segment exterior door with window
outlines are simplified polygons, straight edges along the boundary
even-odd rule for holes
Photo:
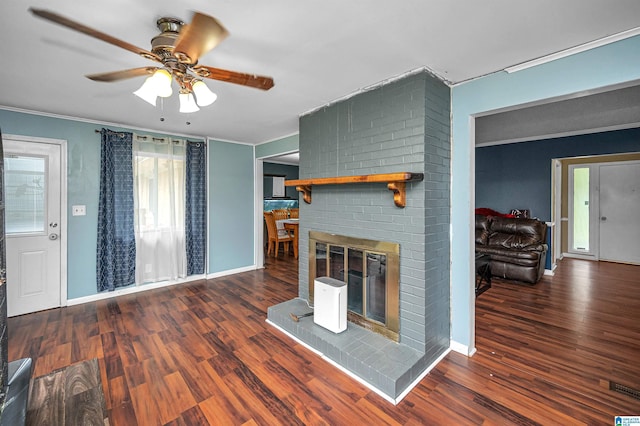
[[[597,189],[595,185],[596,180],[592,172],[592,166],[588,165],[570,165],[568,170],[569,172],[569,244],[569,252],[571,253],[595,257],[597,253],[597,243],[595,239],[596,233],[592,231],[597,227],[595,204],[593,200],[597,198]]]
[[[7,261],[7,301],[8,317],[61,306],[61,145],[48,143],[32,142],[7,138],[4,144],[6,249]]]

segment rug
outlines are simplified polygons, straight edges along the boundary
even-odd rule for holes
[[[30,390],[26,419],[26,425],[67,425],[102,426],[109,425],[109,421],[102,387],[99,367],[97,359],[81,362],[33,379]]]

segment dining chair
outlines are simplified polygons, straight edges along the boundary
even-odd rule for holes
[[[289,217],[292,218],[299,218],[299,208],[293,208],[289,209]]]
[[[284,220],[289,218],[289,211],[286,209],[275,209],[273,210],[272,210],[274,217],[276,221],[280,220]]]
[[[273,212],[264,212],[264,218],[266,223],[268,236],[267,256],[271,254],[273,248],[274,256],[277,257],[279,252],[280,242],[284,243],[284,253],[289,254],[289,243],[293,241],[293,236],[289,232],[283,229],[281,230],[277,230],[275,215]]]
[[[272,210],[276,224],[277,229],[279,233],[281,233],[285,232],[283,223],[281,221],[289,218],[289,213],[287,209],[276,209]]]

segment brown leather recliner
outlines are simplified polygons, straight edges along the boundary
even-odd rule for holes
[[[509,218],[490,216],[476,215],[475,220],[476,231],[475,236],[476,254],[487,254],[491,256],[491,274],[494,276],[534,284],[542,277],[545,267],[546,255],[548,248],[546,241],[547,225],[537,219]]]

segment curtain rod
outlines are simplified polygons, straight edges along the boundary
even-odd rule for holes
[[[191,141],[187,139],[183,139],[187,142],[194,143],[204,143],[204,141]],[[95,129],[94,128],[94,132],[97,133],[101,133],[101,130]],[[153,140],[161,140],[165,138],[158,138],[152,137]],[[171,139],[175,139],[173,138],[168,138]],[[144,136],[145,138],[148,136]],[[117,133],[119,132],[114,132]],[[178,139],[180,138],[175,138]]]

